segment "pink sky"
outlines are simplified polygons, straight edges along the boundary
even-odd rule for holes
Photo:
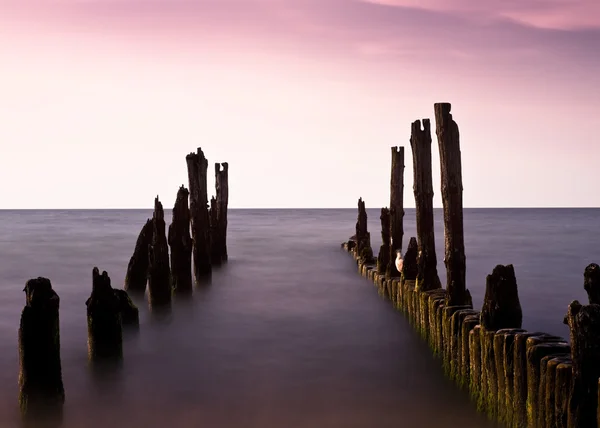
[[[600,152],[593,129],[600,111],[600,2],[594,0],[205,0],[0,0],[0,179],[3,184],[0,208],[60,208],[151,207],[156,193],[167,207],[172,206],[179,184],[187,184],[185,155],[200,145],[211,162],[230,162],[231,207],[354,207],[360,195],[371,208],[389,204],[389,146],[406,146],[405,204],[412,207],[412,166],[408,140],[412,120],[432,117],[434,102],[449,101],[461,131],[465,207],[523,206],[600,206],[598,161]],[[439,162],[434,134],[434,187],[439,190]],[[436,189],[435,206],[442,205]]]

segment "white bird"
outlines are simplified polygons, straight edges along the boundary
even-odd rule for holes
[[[395,265],[397,269],[397,271],[401,273],[402,271],[403,265],[403,261],[401,251],[399,248],[397,251],[396,249],[397,256],[395,261]]]

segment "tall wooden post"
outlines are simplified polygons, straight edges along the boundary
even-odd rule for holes
[[[215,169],[217,209],[217,215],[219,242],[218,248],[221,261],[225,261],[228,259],[227,244],[227,229],[228,221],[227,217],[228,203],[228,162],[224,162],[220,164],[216,162]]]
[[[156,196],[153,217],[153,238],[149,253],[148,297],[149,301],[151,307],[156,307],[170,305],[172,289],[170,268],[169,263],[169,256],[168,243],[166,235],[166,227],[164,219],[163,205]]]
[[[210,253],[210,223],[208,209],[207,182],[207,176],[208,162],[200,148],[198,148],[196,153],[191,153],[186,156],[188,174],[190,197],[191,230],[192,232],[194,273],[196,282],[200,282],[202,278],[209,276],[212,272]]]
[[[193,291],[191,272],[192,240],[190,234],[190,213],[188,203],[189,191],[183,185],[178,189],[176,200],[172,212],[172,222],[168,230],[168,243],[170,247],[171,274],[173,290],[179,294],[189,294]]]
[[[404,147],[391,147],[392,160],[391,165],[390,209],[390,233],[391,241],[389,251],[388,277],[398,277],[400,274],[395,267],[396,254],[398,250],[402,250],[403,230],[403,221],[404,211],[403,207],[404,171]]]
[[[413,158],[414,183],[413,187],[416,211],[416,223],[418,243],[418,272],[415,289],[425,291],[442,288],[437,271],[437,260],[435,246],[434,219],[433,210],[433,196],[431,148],[432,142],[429,119],[423,119],[423,131],[421,127],[421,121],[418,120],[412,123],[410,140]]]
[[[463,192],[461,166],[461,157],[458,126],[451,116],[451,103],[437,103],[434,105],[436,124],[436,131],[439,147],[441,171],[441,182],[444,217],[445,239],[445,263],[447,272],[446,303],[450,306],[472,304],[470,294],[466,288],[466,260],[464,246],[463,213],[462,192]]]

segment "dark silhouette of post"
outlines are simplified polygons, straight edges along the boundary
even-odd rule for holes
[[[390,214],[388,208],[382,208],[380,216],[382,230],[381,234],[382,238],[382,244],[379,251],[377,259],[377,272],[380,274],[385,275],[389,264],[389,258],[390,254],[389,250],[390,242]]]
[[[438,275],[435,242],[433,204],[433,195],[431,147],[432,141],[429,119],[423,119],[423,129],[421,129],[421,121],[418,120],[412,123],[410,140],[413,158],[414,183],[413,187],[416,211],[416,223],[418,243],[418,272],[415,289],[425,291],[442,288]]]
[[[162,204],[156,196],[153,217],[153,239],[149,254],[149,261],[148,294],[150,306],[154,307],[170,305],[172,289],[170,273],[168,245],[165,231],[166,227],[164,219],[164,212]]]
[[[207,176],[208,162],[200,148],[198,148],[196,153],[191,153],[186,156],[188,174],[190,197],[191,230],[192,232],[193,252],[194,276],[197,284],[212,273],[212,267],[210,255],[210,221],[208,207],[207,184]]]
[[[218,209],[217,200],[215,197],[211,197],[210,202],[209,214],[210,224],[210,241],[211,259],[211,263],[215,266],[221,265],[221,252],[220,248],[221,244],[220,228],[218,218]]]
[[[19,385],[19,403],[22,416],[27,420],[39,418],[61,419],[65,396],[62,375],[60,348],[59,308],[60,298],[52,288],[50,280],[42,277],[28,280],[24,289],[26,296],[26,305],[22,312],[19,330],[19,356],[20,362]]]
[[[373,254],[370,242],[370,234],[368,231],[368,222],[365,204],[362,198],[359,198],[358,203],[358,216],[356,226],[356,254],[358,258],[364,262],[372,262]]]
[[[132,293],[144,293],[146,289],[148,280],[149,258],[149,248],[152,243],[153,235],[153,223],[151,219],[148,219],[140,232],[136,242],[134,252],[129,262],[124,285],[124,289]]]
[[[191,264],[192,250],[192,239],[190,235],[190,211],[188,205],[189,192],[183,185],[179,188],[173,210],[172,221],[168,231],[168,243],[171,250],[170,254],[172,286],[175,293],[180,294],[187,294],[191,293],[193,289],[192,282]]]
[[[396,268],[395,263],[397,251],[402,249],[403,231],[403,221],[404,211],[403,207],[404,171],[404,147],[391,147],[392,160],[391,163],[391,176],[390,199],[390,234],[391,240],[389,248],[389,259],[387,277],[397,277],[401,275]]]
[[[588,294],[589,304],[600,304],[600,266],[595,263],[591,263],[585,268],[584,275],[584,288]]]
[[[451,103],[436,103],[434,107],[436,123],[436,131],[439,147],[441,171],[441,181],[445,235],[445,262],[447,273],[447,296],[446,302],[448,306],[467,305],[471,300],[470,294],[466,288],[466,261],[464,245],[463,212],[462,194],[463,190],[462,180],[460,143],[458,126],[451,116]]]
[[[227,261],[228,259],[227,245],[228,205],[228,198],[229,194],[228,185],[228,162],[224,162],[220,164],[216,162],[215,167],[216,200],[217,204],[217,217],[219,241],[217,248],[219,255],[221,261]]]
[[[108,362],[119,362],[123,357],[123,341],[121,311],[119,298],[112,287],[110,278],[105,270],[101,275],[98,268],[94,267],[92,274],[92,292],[90,297],[86,300],[87,314],[88,336],[88,357],[91,363]]]

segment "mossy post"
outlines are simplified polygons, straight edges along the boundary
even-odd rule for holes
[[[573,371],[573,366],[571,361],[565,362],[559,364],[556,369],[555,392],[555,418],[556,428],[571,428],[568,424],[569,404],[569,398],[571,394]]]
[[[461,347],[460,356],[461,356],[459,377],[458,384],[460,388],[469,389],[470,385],[469,384],[471,374],[470,370],[471,362],[469,340],[470,342],[470,333],[479,323],[479,314],[475,315],[470,315],[465,318],[461,326],[461,335],[460,333]]]
[[[434,107],[436,123],[436,132],[439,148],[441,171],[441,189],[444,217],[445,249],[445,262],[447,273],[447,306],[466,305],[471,302],[470,292],[466,288],[466,262],[464,240],[463,209],[462,192],[463,194],[461,156],[458,126],[451,116],[451,103],[436,103]]]
[[[572,373],[572,387],[568,409],[568,428],[597,428],[598,388],[598,380],[600,376],[600,304],[581,305],[578,301],[574,301],[569,305],[565,323],[569,326],[572,349],[571,355],[573,372]]]
[[[149,275],[148,279],[149,301],[151,307],[161,307],[170,305],[172,293],[168,246],[165,230],[164,212],[162,204],[156,196],[153,217],[153,239],[149,254]]]
[[[486,277],[486,289],[481,314],[480,324],[483,332],[481,346],[482,358],[482,386],[484,390],[482,407],[486,410],[491,417],[496,417],[499,406],[498,376],[504,376],[504,373],[497,373],[495,352],[495,332],[502,329],[520,329],[522,325],[522,311],[518,295],[518,289],[513,265],[496,265],[491,274]]]
[[[380,274],[385,275],[389,264],[390,248],[390,212],[388,208],[382,208],[380,216],[382,231],[381,235],[382,237],[382,244],[379,251],[377,259],[377,272]]]
[[[227,241],[228,211],[228,198],[229,194],[228,181],[228,170],[229,166],[227,162],[220,163],[215,163],[215,179],[216,189],[217,211],[217,219],[219,227],[219,243],[218,247],[220,260],[223,262],[228,260]]]
[[[395,263],[397,251],[402,250],[404,209],[403,204],[404,178],[404,147],[391,147],[392,160],[391,164],[390,201],[389,211],[390,209],[390,236],[391,238],[389,252],[389,259],[387,277],[397,277],[401,275],[397,270]]]
[[[88,358],[91,363],[105,362],[115,362],[120,361],[123,357],[123,347],[122,324],[119,298],[116,295],[111,285],[111,281],[106,271],[100,273],[98,268],[94,266],[92,274],[92,289],[91,296],[86,300],[87,314],[88,336]]]
[[[212,267],[210,255],[210,222],[208,208],[207,183],[207,176],[208,162],[200,148],[198,148],[196,153],[191,153],[186,156],[188,174],[190,198],[191,232],[192,232],[194,277],[197,284],[202,283],[204,279],[210,276],[212,272]]]
[[[547,363],[546,372],[545,391],[544,398],[545,402],[544,409],[544,415],[539,424],[540,427],[557,427],[556,418],[556,405],[557,401],[556,378],[558,366],[563,363],[571,363],[570,357],[566,356],[562,356],[560,357],[550,357]]]
[[[20,368],[19,377],[19,403],[22,416],[26,419],[39,418],[61,418],[65,395],[62,374],[60,350],[59,311],[60,298],[52,288],[50,280],[42,277],[28,280],[24,289],[26,296],[26,304],[22,312],[18,336]]]
[[[189,192],[183,185],[178,189],[176,200],[172,213],[172,222],[168,230],[168,244],[171,250],[170,252],[171,270],[172,286],[175,293],[180,294],[191,294],[193,289],[191,272],[192,242],[190,234],[190,213],[188,203]]]
[[[151,219],[148,219],[140,232],[136,242],[134,252],[129,262],[125,279],[124,289],[131,293],[136,293],[143,294],[146,290],[148,278],[149,264],[149,248],[152,243],[153,235],[153,223]]]
[[[435,242],[433,204],[434,191],[433,190],[431,149],[432,141],[429,119],[423,119],[423,129],[421,129],[421,121],[412,122],[410,143],[412,148],[414,181],[413,188],[415,200],[416,216],[416,224],[418,243],[418,274],[416,282],[416,289],[425,291],[442,288],[438,275]]]
[[[514,345],[515,335],[527,332],[522,329],[510,328],[497,331],[494,340],[494,355],[502,360],[501,362],[497,359],[496,364],[499,382],[498,383],[498,416],[499,422],[503,423],[507,426],[512,427],[514,387]]]

